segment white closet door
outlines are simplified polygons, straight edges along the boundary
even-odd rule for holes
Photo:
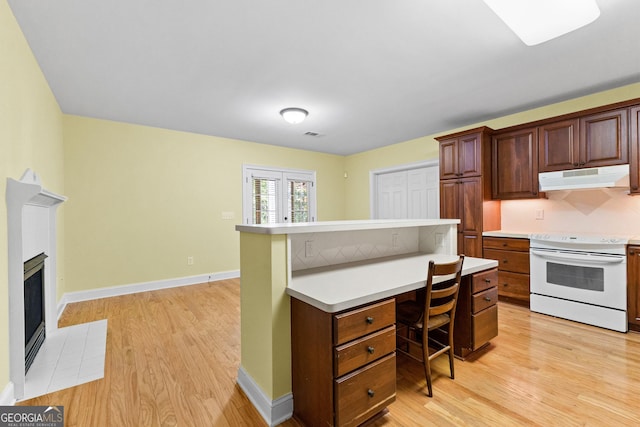
[[[414,219],[433,218],[439,218],[439,175],[437,167],[427,167],[407,171],[408,176],[407,180],[408,188],[408,218]]]
[[[403,219],[407,218],[407,171],[401,171],[378,175],[378,218],[383,219]]]
[[[375,206],[376,212],[372,217],[382,219],[412,219],[439,218],[439,170],[438,165],[395,171],[385,172],[375,174]]]

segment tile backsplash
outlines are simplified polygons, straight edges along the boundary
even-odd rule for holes
[[[455,227],[447,226],[411,228],[383,229],[322,233],[291,234],[291,270],[293,271],[376,258],[419,252],[444,253],[455,252],[455,232],[450,231]]]
[[[547,199],[542,199],[503,201],[501,205],[502,230],[509,231],[544,232],[569,232],[619,235],[631,237],[640,236],[640,196],[630,196],[626,190],[620,189],[596,189],[590,190],[559,191],[547,193]],[[541,215],[544,219],[535,219]]]

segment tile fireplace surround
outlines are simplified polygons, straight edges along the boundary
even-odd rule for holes
[[[6,194],[8,235],[9,340],[10,384],[14,401],[32,397],[62,388],[101,378],[104,373],[104,351],[106,344],[106,320],[59,329],[57,325],[56,278],[56,208],[67,199],[44,189],[38,176],[28,168],[19,181],[8,177]],[[44,252],[48,257],[44,266],[45,285],[44,294],[46,338],[28,374],[25,377],[24,312],[24,261]]]

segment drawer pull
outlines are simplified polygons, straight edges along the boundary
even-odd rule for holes
[[[367,393],[369,397],[374,397],[375,393],[372,389],[368,389]]]
[[[370,354],[374,354],[375,348],[372,346],[368,346],[367,351]]]
[[[485,301],[490,302],[491,300],[491,298],[489,297],[484,297],[484,299]]]
[[[366,318],[366,323],[369,324],[373,324],[374,318],[370,316],[369,316],[367,317]]]
[[[503,259],[503,263],[506,263],[504,264],[508,263],[508,260],[507,259]]]
[[[491,279],[486,278],[485,281],[486,283],[490,283],[491,281]]]
[[[510,284],[507,283],[504,283],[503,286],[506,287]]]

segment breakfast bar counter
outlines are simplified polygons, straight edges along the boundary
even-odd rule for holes
[[[311,319],[317,313],[330,318],[365,306],[386,316],[391,324],[395,324],[394,296],[424,287],[429,259],[444,261],[454,259],[457,253],[457,219],[426,219],[422,220],[383,220],[333,221],[298,224],[236,225],[236,229],[240,234],[241,330],[241,359],[237,382],[268,423],[273,426],[293,416],[295,398],[297,413],[304,403],[292,394],[296,352],[293,348],[292,336],[297,334],[292,325],[310,325],[311,329],[327,327],[328,323]],[[468,296],[471,305],[471,289],[479,290],[471,281],[490,282],[486,270],[495,268],[496,261],[467,257],[462,268],[467,281]],[[379,370],[389,372],[388,366],[395,366],[395,354],[392,348],[390,354],[372,364]],[[491,312],[485,310],[484,316],[495,323],[497,332],[497,307],[493,306]],[[336,409],[342,420],[351,418],[354,406],[342,410]],[[293,305],[310,309],[300,318],[292,309]],[[395,396],[395,387],[377,396]],[[392,400],[380,398],[381,409]],[[389,387],[396,382],[390,376],[386,383]],[[337,416],[327,422],[339,424]],[[336,397],[336,405],[342,404],[343,398]],[[378,409],[366,407],[366,413]],[[469,334],[483,332],[479,329]],[[471,307],[466,309],[471,316]]]

